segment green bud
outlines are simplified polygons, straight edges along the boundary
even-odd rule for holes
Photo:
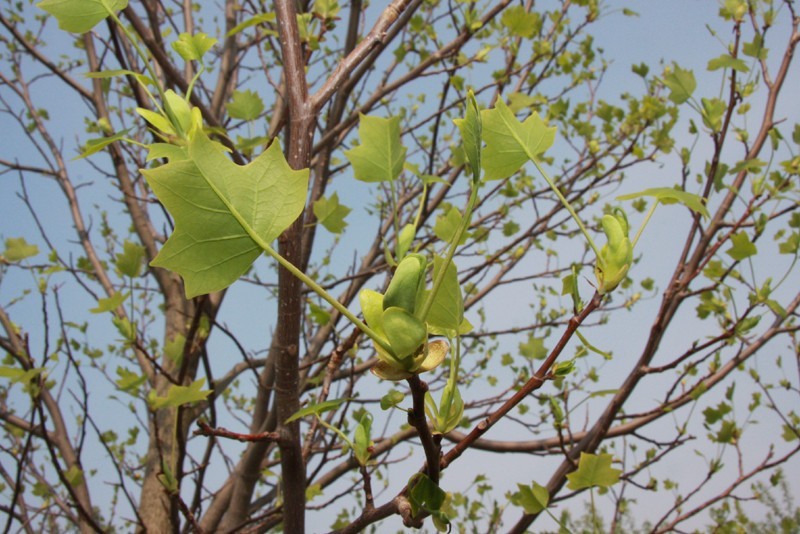
[[[595,272],[598,284],[598,289],[601,294],[605,294],[614,290],[624,279],[630,267],[633,257],[633,247],[628,235],[629,228],[627,218],[624,212],[617,208],[612,215],[608,214],[603,216],[601,222],[604,232],[607,238],[607,243],[601,250],[595,266]]]
[[[425,258],[419,254],[410,254],[401,261],[398,266],[384,296],[383,306],[384,310],[393,307],[402,308],[410,314],[414,313],[418,297],[424,289],[426,264]]]

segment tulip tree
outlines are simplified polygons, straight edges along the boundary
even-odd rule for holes
[[[3,225],[0,264],[0,419],[4,426],[0,502],[9,530],[246,532],[349,532],[392,527],[523,532],[539,521],[547,528],[582,529],[575,512],[588,502],[590,530],[680,529],[698,519],[713,528],[730,528],[730,507],[778,485],[800,449],[797,258],[800,253],[800,126],[789,96],[800,22],[792,0],[725,0],[708,28],[722,43],[699,72],[675,63],[631,66],[641,85],[617,96],[600,83],[611,68],[591,34],[597,22],[637,25],[636,14],[592,0],[551,2],[398,0],[388,1],[165,2],[114,0],[44,0],[4,5],[0,99],[9,139],[2,154],[4,212],[21,214]],[[703,467],[676,474],[675,462]]]

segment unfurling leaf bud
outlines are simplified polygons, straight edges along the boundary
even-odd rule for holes
[[[630,267],[633,257],[633,247],[628,235],[628,222],[625,213],[617,207],[612,214],[607,214],[602,217],[601,223],[608,242],[601,250],[595,266],[595,272],[598,284],[598,290],[602,295],[613,291],[624,279]]]

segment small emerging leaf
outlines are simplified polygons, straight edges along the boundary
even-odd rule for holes
[[[39,252],[38,246],[27,243],[24,237],[18,238],[7,238],[5,241],[5,249],[2,254],[2,258],[9,262],[18,262],[27,258],[37,255]]]
[[[185,33],[181,33],[178,40],[172,43],[173,49],[187,62],[194,60],[202,63],[202,59],[205,54],[218,40],[203,33],[199,33],[192,35]]]

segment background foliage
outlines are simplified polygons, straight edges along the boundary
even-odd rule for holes
[[[792,0],[724,0],[709,28],[720,46],[703,51],[703,72],[673,63],[630,66],[642,83],[612,95],[601,84],[609,66],[591,28],[610,16],[622,30],[638,23],[635,13],[591,0],[542,2],[395,0],[385,6],[358,0],[182,2],[103,0],[4,1],[0,98],[4,135],[0,156],[4,250],[0,259],[0,421],[0,502],[8,531],[264,531],[357,531],[378,525],[478,530],[665,531],[701,524],[724,531],[795,530],[800,519],[781,471],[800,448],[800,349],[797,341],[800,139],[797,105],[791,87],[800,20]],[[446,298],[423,323],[421,334],[450,334],[450,353],[435,369],[419,356],[414,315],[440,272]],[[403,276],[413,291],[391,289],[402,257],[432,267]],[[385,348],[355,316],[376,306],[368,328],[383,320]],[[445,255],[456,243],[453,275]],[[399,346],[414,354],[398,365]]]

